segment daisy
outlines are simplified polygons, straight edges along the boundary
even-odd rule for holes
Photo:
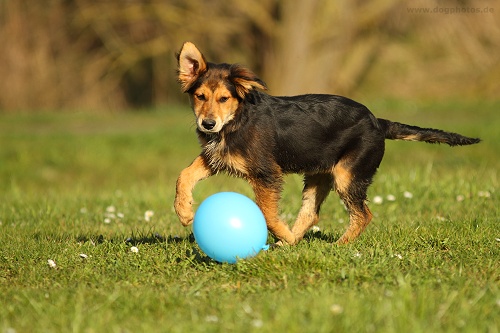
[[[412,199],[413,198],[413,194],[412,193],[408,191],[404,191],[403,196],[408,199]]]
[[[144,215],[144,218],[146,222],[149,222],[154,214],[155,213],[151,210],[147,210]]]
[[[48,259],[47,262],[50,268],[56,268],[57,266],[54,260],[50,259]]]
[[[489,198],[491,197],[491,193],[488,191],[479,191],[478,194],[479,197]]]
[[[396,197],[394,195],[390,194],[386,196],[387,200],[392,202],[396,200]]]
[[[344,310],[342,306],[338,304],[333,304],[330,306],[330,310],[332,314],[337,315],[342,314]]]
[[[217,316],[213,315],[209,315],[205,317],[205,321],[208,322],[215,323],[219,321],[219,318]]]

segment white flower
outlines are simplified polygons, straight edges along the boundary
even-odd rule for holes
[[[356,252],[353,256],[357,258],[359,258],[363,255],[359,252]]]
[[[105,218],[104,221],[104,223],[108,224],[111,223],[111,219],[109,218]]]
[[[403,259],[402,255],[400,254],[394,254],[393,257],[395,257],[401,260]]]
[[[130,251],[134,253],[138,253],[139,251],[139,250],[136,246],[132,246],[130,249]]]
[[[57,266],[54,260],[50,259],[48,259],[47,262],[49,266],[49,267],[53,268],[56,268]]]
[[[146,222],[149,222],[154,214],[155,213],[151,210],[147,210],[144,214],[144,218]]]
[[[213,315],[209,315],[205,317],[205,321],[208,322],[210,322],[215,323],[219,321],[219,318],[217,316]]]
[[[84,259],[88,258],[88,255],[84,254],[85,253],[81,253],[79,254],[80,258]]]
[[[393,201],[397,200],[396,199],[396,197],[394,195],[390,194],[386,196],[387,200],[392,202]]]
[[[411,192],[405,191],[404,190],[403,196],[408,199],[412,199],[413,198],[413,194]]]
[[[457,195],[456,200],[457,202],[461,202],[465,200],[465,199],[464,195]]]
[[[125,218],[124,217],[124,214],[120,212],[118,214],[117,212],[117,217],[121,219]]]
[[[378,204],[382,204],[383,202],[383,198],[380,196],[375,196],[373,199],[373,203]]]
[[[312,231],[316,233],[319,232],[320,232],[320,227],[316,225],[312,227]]]
[[[117,209],[113,206],[109,206],[106,208],[106,212],[110,213],[114,213],[116,210]]]
[[[253,313],[253,310],[250,305],[246,304],[245,303],[242,307],[245,313],[250,315],[251,314]]]
[[[252,322],[252,326],[257,328],[261,328],[263,325],[263,321],[260,319],[254,319]]]
[[[344,310],[342,306],[338,304],[334,304],[330,306],[330,311],[333,313],[331,314],[337,315],[342,314]]]
[[[479,191],[478,194],[479,197],[490,198],[491,195],[489,191]]]

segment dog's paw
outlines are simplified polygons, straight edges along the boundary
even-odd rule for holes
[[[179,216],[179,219],[182,225],[186,227],[190,225],[194,222],[194,214],[192,213],[189,215],[183,216]]]
[[[190,209],[187,210],[177,211],[177,214],[180,221],[183,226],[188,226],[192,224],[194,220],[194,214],[192,210]]]
[[[349,238],[344,235],[342,237],[338,239],[335,243],[337,245],[344,245],[349,243],[350,242]]]
[[[283,245],[282,241],[280,241],[282,240],[278,241],[272,244],[269,244],[269,249],[272,250],[277,249],[282,247]]]
[[[279,240],[273,244],[270,245],[271,248],[279,248],[281,247],[295,245],[295,243],[289,243],[285,241],[281,240]]]
[[[175,210],[178,217],[180,221],[183,226],[188,226],[192,224],[194,220],[194,214],[191,203],[186,203],[186,201],[182,200],[177,200],[176,198],[174,205]]]

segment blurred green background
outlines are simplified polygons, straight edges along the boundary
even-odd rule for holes
[[[470,1],[390,0],[361,1],[293,0],[215,0],[207,1],[185,0],[154,1],[140,0],[118,1],[82,0],[1,0],[0,8],[0,112],[52,110],[115,110],[148,108],[183,102],[175,78],[176,62],[174,55],[186,40],[192,41],[202,50],[209,61],[218,62],[241,63],[251,68],[269,85],[271,94],[288,95],[311,92],[342,94],[359,100],[380,98],[413,99],[497,99],[500,88],[500,3],[495,0]]]

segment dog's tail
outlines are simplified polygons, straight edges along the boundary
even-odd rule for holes
[[[451,146],[459,146],[475,144],[481,141],[479,138],[474,138],[466,137],[462,135],[437,129],[423,128],[390,121],[385,119],[378,118],[378,122],[385,134],[385,139],[413,141],[421,141],[429,143],[445,143]]]

